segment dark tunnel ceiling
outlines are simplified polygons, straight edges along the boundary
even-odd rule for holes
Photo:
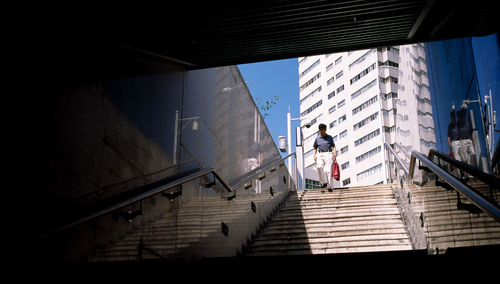
[[[155,23],[156,28],[138,36],[129,38],[121,42],[126,45],[182,63],[188,68],[202,68],[280,59],[392,45],[439,40],[461,37],[485,35],[498,32],[498,10],[495,1],[394,1],[390,0],[370,1],[255,1],[243,6],[239,3],[233,5],[223,1],[208,1],[204,4],[197,4],[193,7],[177,8],[176,13],[181,19],[161,24]]]
[[[90,58],[97,61],[108,56],[104,43],[109,43],[130,55],[158,64],[174,65],[183,69],[194,69],[265,61],[385,46],[414,43],[462,37],[487,35],[498,32],[499,14],[495,1],[478,0],[470,1],[437,0],[431,1],[420,0],[404,1],[387,0],[369,1],[356,0],[342,1],[301,1],[273,0],[269,1],[209,1],[197,2],[185,1],[165,7],[136,7],[136,3],[123,8],[124,4],[107,10],[100,7],[87,7],[87,11],[76,9],[82,16],[68,12],[51,15],[37,11],[29,24],[33,37],[22,34],[18,34],[29,42],[23,46],[28,50],[24,54],[41,58],[50,62],[61,61],[64,65],[70,57],[83,62]],[[76,39],[77,43],[70,41]]]

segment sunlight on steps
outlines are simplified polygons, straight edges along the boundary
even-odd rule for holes
[[[412,246],[403,223],[390,185],[370,186],[335,189],[331,193],[327,190],[302,190],[291,196],[287,203],[280,211],[277,217],[273,219],[263,231],[253,242],[247,252],[249,256],[271,255],[316,254],[362,252],[407,250],[411,250]]]

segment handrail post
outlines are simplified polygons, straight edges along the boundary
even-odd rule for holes
[[[294,176],[295,190],[299,189],[298,188],[298,183],[297,166],[297,156],[295,151],[294,156],[294,162],[295,160],[294,167]],[[293,188],[292,189],[293,191]]]
[[[407,177],[409,174],[409,172],[405,165],[404,165],[400,159],[389,144],[388,143],[384,143],[385,147],[392,153],[395,159],[395,163],[396,161],[400,166],[404,172]]]
[[[410,161],[409,176],[410,181],[412,178],[413,180],[414,172],[415,168],[416,158],[413,154],[414,153],[412,153]]]
[[[389,152],[388,145],[387,147],[386,142],[384,145],[385,151],[384,151],[386,159],[385,157],[386,162],[387,160],[386,166],[387,170],[389,173],[389,178],[391,185],[394,181],[391,167],[389,166],[391,165],[390,162],[391,162]]]

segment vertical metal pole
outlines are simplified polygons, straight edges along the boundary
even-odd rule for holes
[[[175,116],[174,133],[174,138],[173,155],[173,163],[174,165],[177,164],[177,140],[178,130],[179,116],[179,112],[177,109],[175,112]]]
[[[290,105],[289,108],[287,115],[287,148],[288,152],[287,153],[288,155],[291,154],[291,120]],[[293,178],[292,171],[292,159],[290,156],[288,159],[288,169],[289,173]]]
[[[299,189],[298,188],[298,184],[297,167],[297,152],[294,157],[295,161],[294,166],[294,176],[295,190]]]
[[[299,125],[296,129],[296,165],[297,171],[296,175],[297,183],[297,189],[304,189],[305,187],[304,167],[303,144],[302,133],[302,129]]]

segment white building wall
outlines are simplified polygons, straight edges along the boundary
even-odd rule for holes
[[[341,170],[340,186],[359,186],[387,182],[387,170],[384,151],[384,142],[394,145],[399,138],[400,145],[408,149],[427,150],[420,146],[435,143],[429,90],[421,85],[428,85],[423,44],[392,48],[363,50],[299,58],[300,113],[302,117],[307,117],[314,122],[310,128],[306,128],[302,120],[302,126],[304,141],[305,167],[315,169],[315,162],[313,158],[313,145],[320,123],[327,125],[327,133],[333,136],[338,151],[337,162],[347,168]],[[356,141],[368,136],[362,143],[356,146]],[[421,143],[421,138],[427,141]],[[389,65],[379,64],[384,62]],[[342,154],[341,149],[346,150]],[[379,135],[369,135],[374,133]]]

